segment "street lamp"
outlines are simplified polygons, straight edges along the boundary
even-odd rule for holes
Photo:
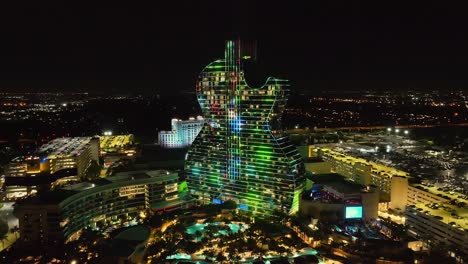
[[[396,128],[398,129],[395,129],[395,132],[398,133],[400,132],[400,129]]]
[[[391,132],[392,130],[391,126],[390,128],[389,126],[387,129],[388,132]]]
[[[408,129],[407,131],[406,129],[404,132],[405,135],[408,135],[409,133]]]

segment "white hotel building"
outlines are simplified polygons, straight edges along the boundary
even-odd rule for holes
[[[198,134],[201,130],[204,124],[203,117],[197,115],[197,118],[189,118],[189,120],[171,119],[171,131],[163,131],[159,132],[158,139],[159,145],[165,148],[184,148],[190,146]]]

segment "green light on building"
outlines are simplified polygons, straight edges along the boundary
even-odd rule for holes
[[[205,119],[205,125],[189,149],[185,166],[190,193],[204,203],[210,203],[214,199],[233,200],[239,204],[240,209],[261,215],[271,215],[275,209],[289,214],[298,211],[298,200],[305,185],[304,167],[299,154],[280,128],[281,113],[285,106],[289,92],[289,81],[269,77],[261,88],[250,88],[245,80],[241,62],[241,49],[239,41],[227,41],[224,59],[211,63],[201,72],[196,87],[197,97]]]

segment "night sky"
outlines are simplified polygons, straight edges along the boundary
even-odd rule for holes
[[[0,8],[0,91],[77,91],[100,92],[160,92],[193,91],[196,77],[206,64],[223,56],[224,40],[237,36],[258,41],[258,68],[275,76],[290,79],[297,91],[381,89],[397,90],[416,89],[466,89],[468,69],[468,20],[464,6],[450,6],[442,1],[405,1],[400,3],[389,1],[373,1],[374,4],[351,1],[305,1],[292,5],[285,1],[267,4],[251,1],[165,1],[165,4],[150,6],[108,6],[104,7],[80,5],[68,7],[58,5],[14,6]]]

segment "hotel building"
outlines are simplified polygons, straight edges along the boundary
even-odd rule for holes
[[[8,164],[5,171],[6,185],[6,199],[14,199],[35,193],[38,185],[47,185],[58,179],[66,177],[73,177],[77,179],[83,179],[86,175],[88,169],[93,161],[99,164],[99,138],[89,137],[76,137],[72,138],[57,138],[39,147],[32,155],[16,157]]]
[[[421,240],[427,242],[433,246],[446,246],[449,251],[457,257],[465,260],[468,255],[468,207],[460,202],[455,204],[449,203],[426,203],[408,204],[405,211],[406,224],[408,227],[408,233],[412,236]]]
[[[197,116],[197,118],[189,118],[189,120],[171,119],[171,131],[163,131],[159,132],[158,137],[158,141],[160,146],[166,148],[184,148],[190,146],[197,136],[202,128],[204,123],[204,119],[200,116]]]
[[[331,166],[331,172],[337,173],[344,176],[357,183],[364,185],[364,186],[373,185],[377,186],[383,193],[382,195],[389,197],[391,192],[391,179],[395,176],[409,176],[406,172],[361,158],[349,155],[327,148],[316,147],[311,145],[309,148],[309,157],[316,157],[320,158],[329,165]]]
[[[188,205],[189,197],[179,192],[178,183],[178,174],[162,170],[156,171],[136,171],[119,173],[114,176],[89,182],[82,182],[60,189],[30,197],[23,201],[19,202],[14,211],[14,215],[19,219],[20,237],[20,243],[33,243],[50,244],[66,242],[78,238],[82,229],[86,227],[94,228],[102,228],[108,225],[120,225],[124,223],[118,219],[133,219],[147,210],[160,210],[169,211]]]
[[[300,205],[300,210],[301,214],[317,219],[323,218],[322,212],[330,221],[346,220],[345,212],[347,207],[357,207],[362,208],[362,215],[350,220],[362,220],[366,221],[378,218],[378,211],[380,190],[374,186],[364,186],[355,182],[351,181],[347,178],[341,175],[332,173],[317,175],[307,175],[306,190],[301,198]]]
[[[408,181],[410,177],[407,173],[399,170],[352,156],[326,148],[309,147],[309,157],[320,157],[327,166],[317,163],[314,167],[319,166],[319,172],[323,168],[331,167],[331,171],[345,176],[359,183],[367,182],[369,178],[371,183],[379,187],[384,192],[390,193],[390,208],[405,215],[405,223],[408,227],[408,234],[433,246],[446,245],[453,254],[462,259],[468,257],[468,201],[464,195],[451,191],[444,191],[439,187],[420,184],[410,184]]]
[[[99,145],[100,143],[99,138],[85,137],[75,137],[73,138],[58,138],[53,140],[48,143],[41,146],[37,151],[37,155],[41,157],[44,162],[49,173],[52,174],[64,169],[77,168],[77,175],[80,179],[84,178],[91,161],[96,161],[99,165]]]
[[[466,258],[468,255],[468,200],[460,193],[449,191],[444,191],[434,186],[429,186],[421,184],[410,184],[402,179],[397,179],[398,183],[392,184],[392,190],[396,195],[392,196],[391,207],[399,211],[404,211],[405,217],[405,223],[408,227],[408,232],[411,236],[429,243],[433,246],[445,245],[455,255],[460,258]],[[405,202],[400,201],[402,197],[406,198]]]
[[[198,198],[200,203],[221,203],[226,200],[234,200],[241,209],[257,215],[270,215],[276,210],[291,213],[298,211],[300,195],[305,187],[304,167],[301,157],[295,147],[283,133],[280,127],[280,118],[289,93],[289,81],[270,77],[261,88],[252,88],[247,85],[242,68],[242,59],[247,58],[238,41],[228,41],[225,53],[225,58],[211,63],[201,72],[196,86],[197,98],[202,110],[205,121],[203,128],[189,150],[186,159],[185,170],[192,195]]]

